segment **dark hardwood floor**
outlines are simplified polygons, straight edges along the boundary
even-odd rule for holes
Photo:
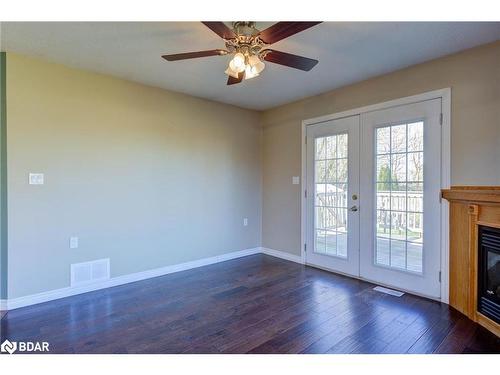
[[[372,284],[263,255],[255,255],[187,271],[10,311],[1,321],[1,340],[8,338],[15,341],[48,341],[52,353],[500,353],[500,339],[446,305],[407,294],[400,298],[373,291]]]

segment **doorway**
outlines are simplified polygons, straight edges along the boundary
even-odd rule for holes
[[[440,190],[443,185],[442,156],[442,97],[380,108],[372,108],[345,116],[311,123],[305,127],[305,180],[304,219],[305,223],[304,238],[305,260],[307,264],[436,299],[441,299],[442,217]]]

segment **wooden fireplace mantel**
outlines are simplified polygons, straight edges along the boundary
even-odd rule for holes
[[[450,250],[449,301],[450,305],[500,337],[500,325],[477,311],[477,286],[478,252],[478,226],[481,225],[500,228],[500,186],[453,186],[452,188],[441,190],[442,197],[450,202]]]

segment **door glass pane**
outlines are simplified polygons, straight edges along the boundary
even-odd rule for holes
[[[326,182],[326,164],[324,160],[319,160],[315,161],[315,177],[316,183],[322,183]]]
[[[336,184],[335,187],[335,192],[336,202],[335,206],[338,207],[347,208],[347,199],[348,185],[347,183],[343,183],[341,184]]]
[[[338,183],[347,183],[348,176],[347,171],[347,159],[338,159],[336,163],[336,179]]]
[[[325,253],[326,251],[325,245],[326,245],[325,231],[321,230],[316,230],[315,233],[316,233],[315,240],[315,252],[321,253]]]
[[[338,256],[346,258],[347,256],[347,233],[338,233],[337,236],[337,254]]]
[[[423,152],[412,152],[408,154],[408,181],[423,181]]]
[[[394,268],[406,269],[406,241],[394,240],[391,239],[390,244],[390,266]]]
[[[418,273],[422,273],[423,255],[423,186],[424,181],[423,170],[423,132],[424,122],[418,122],[381,127],[376,129],[376,176],[375,180],[376,202],[376,220],[375,263],[381,265]]]
[[[377,235],[376,246],[378,250],[376,254],[376,263],[382,265],[389,266],[390,264],[390,259],[389,261],[390,253],[390,243],[389,245],[390,240],[387,238],[383,238]]]
[[[326,234],[326,253],[332,255],[336,255],[337,253],[337,235],[335,231],[327,231]]]
[[[423,151],[423,122],[417,122],[415,123],[408,124],[408,152],[417,151]]]
[[[376,151],[378,155],[386,154],[390,153],[390,131],[389,127],[384,127],[386,128],[379,128],[377,134],[377,151]]]
[[[337,144],[336,149],[337,155],[336,157],[340,159],[349,157],[348,156],[348,137],[347,133],[345,134],[339,134],[335,136]]]
[[[384,210],[377,210],[377,222],[376,220],[377,228],[377,237],[386,238],[390,238],[390,211]]]
[[[325,161],[326,173],[326,182],[330,184],[332,184],[336,183],[337,177],[336,169],[337,170],[336,164],[336,160],[327,160]]]
[[[401,124],[403,125],[399,125],[391,126],[390,128],[391,138],[390,153],[405,152],[407,148],[406,145],[406,124]]]
[[[391,182],[390,167],[390,155],[380,155],[382,156],[377,156],[377,180],[380,182],[389,184]]]
[[[395,154],[391,154],[391,182],[396,183],[404,182],[407,180],[406,171],[406,153],[397,153]]]
[[[318,253],[347,258],[347,214],[348,170],[348,134],[338,134],[315,139],[315,190],[314,194],[315,200],[315,242],[314,251]]]
[[[391,211],[406,211],[407,207],[407,188],[406,183],[393,183],[389,186],[391,187],[390,197],[391,195],[390,208]]]

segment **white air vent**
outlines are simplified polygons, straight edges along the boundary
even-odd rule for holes
[[[78,264],[72,264],[71,267],[71,286],[72,286],[87,282],[92,281],[92,267],[90,263],[80,263]]]
[[[404,295],[405,293],[395,290],[387,288],[381,286],[377,286],[373,288],[373,289],[379,292],[380,292],[398,297],[400,297]]]
[[[95,282],[110,279],[110,262],[109,258],[94,261],[71,264],[71,286],[73,286]]]

